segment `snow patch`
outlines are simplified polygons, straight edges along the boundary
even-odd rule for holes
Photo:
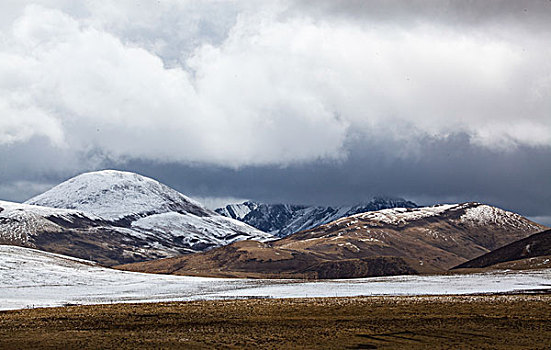
[[[26,248],[0,245],[0,310],[17,309],[35,307],[60,306],[68,304],[96,304],[120,302],[146,302],[255,297],[283,298],[388,295],[437,295],[491,293],[499,293],[532,290],[548,290],[551,277],[551,269],[517,272],[505,271],[477,274],[437,276],[400,276],[307,282],[296,280],[273,280],[227,279],[158,275],[128,272],[103,268],[86,261]]]

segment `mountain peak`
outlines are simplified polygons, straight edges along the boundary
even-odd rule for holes
[[[162,213],[173,211],[182,213],[186,212],[199,216],[208,216],[214,214],[197,202],[187,197],[175,190],[153,179],[135,173],[113,170],[104,170],[80,174],[29,200],[24,203],[49,207],[80,210],[102,216],[102,217],[115,220],[130,216],[139,216],[145,214]]]

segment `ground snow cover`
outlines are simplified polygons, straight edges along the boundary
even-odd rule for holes
[[[275,298],[355,296],[376,295],[420,295],[431,294],[436,295],[508,292],[551,289],[551,269],[526,272],[500,272],[480,274],[445,276],[402,276],[309,282],[297,280],[264,280],[207,278],[157,275],[127,272],[104,268],[82,260],[20,247],[0,245],[0,310],[67,305],[72,304],[89,304],[131,302],[178,301],[190,300],[259,297]]]

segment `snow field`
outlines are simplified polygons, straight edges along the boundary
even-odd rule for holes
[[[120,271],[101,267],[89,262],[64,256],[21,247],[0,245],[0,310],[70,305],[71,304],[92,304],[132,302],[183,301],[202,299],[218,299],[251,297],[269,298],[328,297],[398,295],[440,295],[519,292],[551,289],[551,269],[522,272],[504,271],[478,274],[437,276],[399,276],[342,280],[331,280],[311,282],[298,280],[267,280],[211,278],[158,275]]]

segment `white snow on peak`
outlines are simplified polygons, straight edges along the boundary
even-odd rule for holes
[[[229,204],[222,208],[217,209],[217,212],[227,217],[231,217],[238,220],[242,220],[253,210],[260,206],[256,203],[247,201],[248,202],[241,203]]]
[[[313,228],[333,221],[343,217],[347,217],[358,213],[396,207],[410,208],[417,207],[415,203],[399,198],[375,197],[371,200],[354,206],[316,206],[281,204],[265,204],[248,201],[240,204],[230,204],[222,208],[216,209],[216,212],[226,216],[240,220],[260,229],[280,237],[284,237],[296,232]]]
[[[495,207],[478,203],[474,203],[478,205],[466,209],[464,214],[459,219],[459,221],[465,224],[476,225],[487,225],[492,224],[502,226],[521,228],[520,227],[536,226],[523,218],[521,215]]]
[[[367,212],[354,215],[337,220],[333,223],[338,224],[351,219],[356,219],[367,220],[376,223],[395,225],[405,224],[405,223],[418,220],[429,217],[440,215],[447,210],[458,209],[464,205],[457,204],[443,204],[433,206],[409,209],[405,208],[399,208],[385,209],[377,211]]]
[[[372,225],[376,226],[385,225],[404,225],[408,223],[426,218],[443,215],[447,212],[458,212],[459,217],[450,220],[477,227],[489,225],[496,225],[506,227],[526,228],[528,230],[534,230],[538,228],[538,225],[527,220],[518,214],[488,205],[483,204],[476,202],[469,202],[460,204],[441,204],[433,206],[416,208],[396,208],[362,213],[342,218],[328,224],[329,226],[336,225],[349,224],[355,220],[367,221]]]
[[[149,213],[160,213],[172,211],[192,212],[200,216],[217,215],[197,202],[187,197],[175,190],[150,178],[134,173],[111,170],[104,170],[95,172],[85,173],[72,178],[58,185],[46,192],[30,199],[24,203],[57,208],[75,209],[95,214],[107,219],[114,220],[128,216]]]

